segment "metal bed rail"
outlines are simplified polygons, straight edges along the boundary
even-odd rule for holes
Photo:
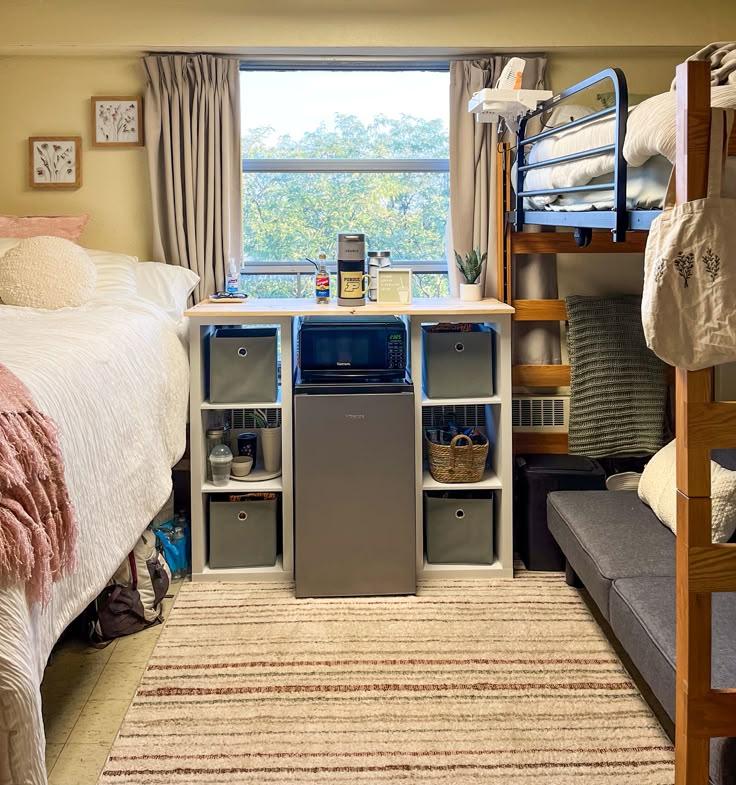
[[[619,68],[607,68],[567,89],[547,101],[538,109],[527,114],[521,120],[517,138],[517,163],[514,223],[516,231],[522,231],[524,224],[537,224],[557,226],[565,225],[580,228],[611,228],[614,242],[623,242],[630,227],[626,207],[626,163],[623,152],[628,116],[628,89],[624,73]],[[613,181],[609,183],[524,191],[525,173],[531,170],[605,154],[614,153]],[[614,117],[614,143],[537,162],[527,162],[527,148],[539,141],[610,116]],[[571,97],[606,81],[612,82],[616,105],[527,137],[525,133],[529,122],[534,118],[549,112]],[[536,196],[549,196],[577,192],[611,191],[615,194],[613,210],[562,212],[524,209],[524,199]],[[658,211],[646,211],[647,215],[637,221],[644,229]],[[581,236],[581,244],[588,244],[590,231]]]

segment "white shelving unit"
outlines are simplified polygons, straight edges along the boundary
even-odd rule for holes
[[[512,503],[511,402],[512,398],[510,333],[512,308],[493,299],[470,303],[448,298],[419,300],[406,306],[371,304],[355,309],[340,307],[335,304],[317,305],[310,300],[286,299],[255,300],[241,304],[201,304],[187,312],[190,322],[191,399],[190,403],[192,516],[192,578],[196,581],[289,581],[293,579],[294,562],[293,533],[294,508],[292,433],[293,392],[293,319],[299,315],[315,314],[348,317],[352,315],[400,315],[406,319],[409,329],[410,368],[415,387],[416,560],[418,577],[426,579],[483,578],[509,578],[513,576]],[[213,328],[222,325],[263,325],[279,327],[281,349],[281,384],[277,402],[242,402],[215,404],[205,400],[205,374],[203,346]],[[207,563],[207,507],[210,493],[275,492],[281,497],[281,552],[275,566],[225,569],[211,569]],[[258,482],[241,482],[233,480],[225,486],[215,486],[206,479],[205,431],[207,419],[219,410],[251,410],[256,408],[280,410],[282,431],[282,473],[279,477]],[[486,323],[495,333],[494,396],[430,399],[422,392],[423,367],[422,325],[438,322]],[[492,564],[427,564],[425,559],[423,505],[425,491],[455,490],[494,490],[494,525],[495,559]],[[423,460],[423,417],[427,407],[477,407],[485,407],[486,417],[493,417],[495,432],[494,451],[483,479],[477,483],[440,484],[431,477]]]

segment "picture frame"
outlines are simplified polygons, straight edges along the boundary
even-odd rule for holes
[[[121,148],[140,147],[144,145],[143,126],[143,100],[141,96],[92,96],[90,100],[91,108],[91,146],[99,148]]]
[[[377,269],[377,302],[382,303],[389,303],[403,305],[409,305],[412,301],[412,273],[411,269],[391,268]]]
[[[82,179],[82,159],[81,136],[67,135],[55,135],[53,136],[36,136],[28,138],[28,164],[29,184],[30,188],[47,189],[75,189],[81,187]]]

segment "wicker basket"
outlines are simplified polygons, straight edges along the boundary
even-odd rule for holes
[[[449,445],[441,445],[430,441],[425,437],[430,473],[436,481],[444,483],[460,483],[479,482],[483,476],[490,443],[486,440],[484,445],[475,445],[469,437],[463,434],[459,434],[454,437]]]

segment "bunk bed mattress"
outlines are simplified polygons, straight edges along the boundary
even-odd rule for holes
[[[47,607],[29,606],[22,588],[10,587],[0,590],[0,785],[41,785],[46,782],[40,685],[48,655],[65,626],[97,595],[169,495],[171,488],[171,467],[184,451],[188,388],[188,365],[186,352],[167,313],[140,298],[117,297],[107,293],[81,307],[47,311],[0,305],[0,331],[3,336],[0,361],[27,385],[39,409],[52,418],[58,426],[67,483],[78,521],[77,567],[54,586]]]
[[[673,91],[649,98],[630,110],[623,153],[628,165],[627,201],[629,209],[656,209],[661,206],[671,165],[675,158],[675,116],[676,96]],[[524,178],[524,188],[528,191],[568,188],[612,181],[616,158],[611,152],[530,170]],[[613,117],[606,117],[544,139],[533,145],[527,155],[528,162],[535,163],[612,144],[615,140],[615,121]],[[530,197],[526,201],[527,209],[543,209],[556,204],[558,210],[610,209],[613,205],[612,192],[600,191]],[[712,87],[711,102],[714,107],[736,109],[736,86],[729,85]],[[732,167],[727,176],[730,190],[734,189],[734,172]]]

